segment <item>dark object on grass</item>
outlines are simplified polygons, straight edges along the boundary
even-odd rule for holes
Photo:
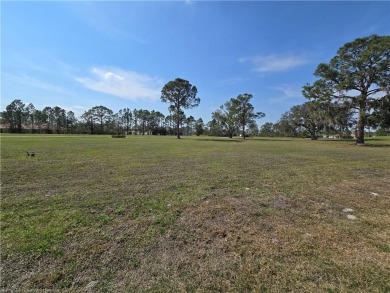
[[[126,135],[112,135],[112,138],[126,138]]]
[[[35,155],[35,153],[33,152],[27,152],[27,156],[29,156],[34,157]]]

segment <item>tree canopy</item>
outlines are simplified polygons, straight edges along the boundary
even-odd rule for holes
[[[249,126],[254,123],[256,119],[259,119],[265,117],[265,114],[262,112],[256,112],[255,113],[253,105],[249,102],[253,97],[253,95],[245,93],[246,94],[241,94],[234,100],[235,106],[236,112],[237,110],[239,126],[241,126],[242,132],[242,136],[245,140],[245,130],[246,126]]]
[[[184,118],[184,113],[182,109],[187,109],[196,107],[200,104],[200,99],[197,95],[197,88],[189,83],[189,81],[180,78],[176,78],[176,79],[165,84],[161,92],[161,101],[170,104],[169,109],[174,115],[176,122],[177,138],[180,138],[180,123]]]
[[[215,121],[221,125],[221,126],[226,132],[229,137],[231,139],[238,128],[238,115],[236,107],[237,103],[235,103],[235,99],[232,98],[223,105],[216,111],[212,113],[212,117]]]
[[[28,114],[26,110],[26,105],[19,99],[17,99],[12,102],[6,107],[6,111],[2,115],[4,120],[6,120],[9,124],[11,132],[21,132],[22,127],[25,122],[26,118]]]
[[[250,94],[240,94],[236,98],[232,98],[223,105],[216,111],[212,113],[213,123],[214,130],[215,126],[219,125],[219,127],[225,131],[230,138],[241,128],[242,132],[242,136],[245,140],[245,127],[249,127],[253,130],[258,130],[257,125],[255,120],[261,118],[265,116],[265,114],[261,112],[254,112],[254,106],[248,101],[254,97]]]
[[[349,103],[350,107],[356,109],[358,114],[357,131],[357,143],[364,143],[364,128],[367,123],[367,119],[371,111],[377,108],[378,101],[383,100],[389,94],[390,88],[390,36],[381,36],[373,35],[365,38],[359,38],[351,42],[347,43],[339,49],[335,57],[328,63],[323,63],[319,64],[314,74],[320,78],[311,85],[308,84],[303,87],[303,93],[306,98],[313,99],[334,99],[344,102]]]

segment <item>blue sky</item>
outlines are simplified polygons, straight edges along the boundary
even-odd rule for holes
[[[198,95],[201,99],[200,107],[185,112],[207,122],[211,119],[211,113],[226,101],[243,93],[252,93],[255,110],[264,112],[267,116],[259,121],[259,126],[265,122],[276,122],[291,106],[305,102],[301,94],[302,86],[315,80],[313,73],[320,62],[329,62],[342,45],[355,39],[373,34],[390,35],[390,1],[329,2],[305,1],[270,2],[258,1],[242,2],[218,1],[214,2],[198,1],[144,2],[120,1],[63,2],[1,1],[1,111],[14,99],[34,104],[38,110],[48,106],[59,106],[80,116],[84,111],[98,105],[106,106],[115,112],[123,108],[157,110],[167,115],[168,105],[160,102],[160,93],[164,84],[178,77],[186,79],[198,88]]]

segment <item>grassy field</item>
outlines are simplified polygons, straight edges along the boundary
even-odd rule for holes
[[[291,139],[232,139],[205,137],[185,137],[180,140],[170,137],[131,136],[124,139],[114,139],[108,136],[1,135],[1,292],[112,292],[390,292],[390,137],[367,139],[367,146],[357,147],[352,141]],[[27,156],[25,151],[35,151],[35,157]]]

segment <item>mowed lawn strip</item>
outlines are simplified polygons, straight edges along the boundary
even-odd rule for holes
[[[352,141],[260,138],[243,140],[238,138],[188,137],[178,140],[172,137],[135,136],[119,139],[108,136],[1,135],[1,289],[7,291],[45,290],[105,292],[389,292],[390,260],[390,138],[375,138],[367,140],[367,146],[357,147]],[[27,151],[34,151],[35,157],[27,156]]]

